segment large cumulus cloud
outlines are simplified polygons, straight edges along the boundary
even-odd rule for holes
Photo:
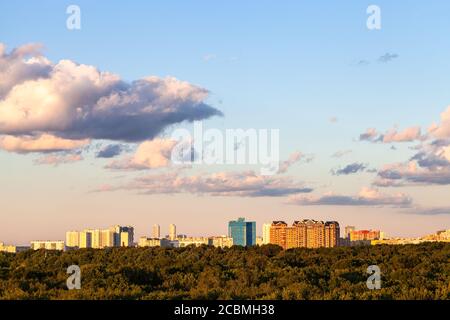
[[[206,103],[208,95],[207,90],[172,77],[162,78],[151,76],[128,83],[124,81],[116,74],[100,71],[94,66],[79,64],[69,60],[62,60],[56,63],[51,62],[39,53],[39,47],[35,45],[22,46],[7,53],[4,46],[0,44],[0,134],[18,137],[27,136],[51,135],[58,138],[75,140],[92,139],[102,139],[129,142],[135,142],[152,139],[169,126],[180,122],[205,119],[215,115],[221,115],[221,112]]]

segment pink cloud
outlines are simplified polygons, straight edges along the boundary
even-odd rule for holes
[[[150,169],[168,167],[170,164],[171,154],[172,150],[177,143],[177,141],[169,139],[161,139],[157,138],[150,141],[145,141],[139,145],[134,155],[126,157],[122,159],[113,161],[105,167],[112,169],[131,170]]]
[[[60,164],[65,164],[77,162],[83,160],[83,157],[79,154],[49,154],[35,160],[35,164],[44,165],[51,165],[56,166]]]
[[[22,153],[41,152],[45,152],[62,151],[67,150],[78,149],[90,143],[89,139],[77,140],[72,140],[60,138],[49,134],[43,134],[37,137],[33,136],[25,136],[17,137],[8,135],[4,136],[0,136],[0,148],[10,152]]]
[[[357,195],[341,195],[333,193],[327,193],[320,196],[316,195],[293,195],[289,197],[287,203],[291,204],[309,206],[315,205],[316,206],[326,205],[339,206],[381,206],[404,207],[410,206],[412,203],[412,199],[404,193],[387,194],[381,192],[375,188],[363,187]]]

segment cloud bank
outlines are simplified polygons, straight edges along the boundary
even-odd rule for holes
[[[9,135],[4,136],[0,136],[0,148],[10,152],[23,153],[42,152],[42,153],[77,149],[86,146],[90,141],[89,139],[79,140],[73,140],[60,138],[49,134],[43,134],[36,136],[21,136],[17,137]]]
[[[339,195],[331,193],[320,196],[310,195],[298,195],[290,196],[288,200],[289,204],[308,206],[326,206],[330,205],[337,206],[380,206],[403,207],[409,207],[412,203],[412,199],[403,193],[399,193],[392,195],[381,193],[378,189],[365,187],[367,188],[362,188],[358,195],[353,196]]]
[[[259,197],[280,197],[300,193],[308,193],[313,190],[287,177],[271,176],[262,176],[257,174],[253,171],[245,171],[243,172],[224,172],[209,174],[203,174],[188,176],[182,175],[178,172],[174,172],[148,175],[134,179],[133,181],[125,185],[117,186],[103,186],[96,190],[100,192],[119,190],[130,190],[146,194],[173,194],[177,193],[204,194],[215,196]]]
[[[407,128],[402,131],[398,131],[397,129],[391,129],[384,133],[379,133],[375,128],[371,128],[367,129],[364,133],[360,134],[359,139],[361,141],[367,141],[375,143],[385,143],[404,142],[408,142],[424,140],[425,138],[421,133],[421,128],[417,126],[415,127],[411,127]]]
[[[433,184],[438,185],[446,185],[450,184],[450,140],[436,140],[429,143],[420,145],[418,151],[409,161],[402,163],[386,164],[378,173],[378,178],[374,183],[375,185],[384,186],[423,185]]]

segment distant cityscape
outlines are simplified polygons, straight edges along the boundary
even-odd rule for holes
[[[438,231],[434,234],[416,238],[390,238],[381,230],[356,230],[356,226],[345,226],[342,238],[338,221],[319,221],[311,219],[306,219],[299,221],[295,221],[290,225],[283,221],[276,221],[262,224],[262,237],[256,236],[256,222],[240,218],[228,222],[228,235],[193,237],[182,234],[177,234],[176,224],[169,224],[169,234],[162,238],[160,224],[153,225],[150,237],[140,237],[136,243],[134,237],[134,227],[116,225],[107,229],[85,229],[81,231],[66,231],[66,240],[39,240],[31,241],[29,246],[22,246],[10,245],[0,242],[0,252],[17,253],[22,251],[39,249],[67,251],[87,248],[102,249],[116,247],[156,247],[175,248],[204,245],[224,248],[234,246],[247,246],[271,244],[280,245],[283,249],[300,248],[329,248],[343,246],[354,246],[388,244],[388,245],[417,244],[424,242],[450,242],[450,229]]]

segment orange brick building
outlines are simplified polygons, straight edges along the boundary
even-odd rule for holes
[[[308,248],[331,247],[335,247],[339,245],[339,241],[340,231],[338,222],[334,221],[328,221],[326,222],[307,219],[300,221],[295,221],[292,226],[288,226],[284,221],[275,221],[271,224],[270,231],[270,243],[279,245],[285,249],[304,247]]]

